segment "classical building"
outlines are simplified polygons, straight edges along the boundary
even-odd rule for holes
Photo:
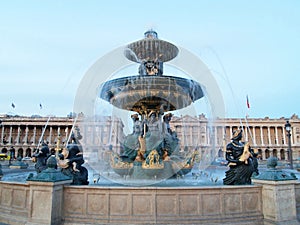
[[[92,156],[92,152],[104,153],[111,146],[117,152],[121,151],[121,143],[125,135],[123,131],[124,125],[121,120],[114,118],[108,117],[100,119],[91,123],[81,123],[84,119],[82,116],[77,119],[70,117],[27,117],[2,115],[0,118],[0,152],[5,153],[14,157],[31,157],[39,145],[40,140],[46,141],[52,151],[56,150],[59,134],[61,147],[67,144],[74,123],[79,126],[84,138],[80,142],[89,149],[87,158]],[[202,154],[206,154],[210,153],[220,157],[224,156],[224,147],[226,143],[230,141],[233,130],[242,127],[245,141],[249,141],[252,147],[258,149],[261,160],[265,160],[271,156],[274,156],[283,161],[289,159],[288,150],[288,140],[285,125],[287,118],[272,119],[268,117],[262,118],[251,118],[243,119],[235,118],[217,119],[212,122],[202,114],[196,117],[187,116],[173,117],[170,123],[171,130],[176,132],[177,136],[180,140],[182,150],[192,150],[196,145]],[[291,146],[294,161],[300,159],[300,120],[297,115],[293,115],[289,120],[292,128],[291,135]]]
[[[249,141],[252,148],[258,149],[259,157],[263,160],[267,160],[270,156],[274,156],[281,160],[289,160],[288,151],[288,142],[287,133],[285,129],[285,124],[288,119],[291,124],[292,129],[291,134],[291,148],[293,152],[293,159],[298,160],[300,156],[300,120],[298,116],[294,115],[290,118],[286,118],[272,119],[268,117],[262,118],[235,118],[217,119],[210,124],[208,119],[203,114],[196,117],[192,117],[188,116],[172,119],[172,129],[177,132],[178,137],[188,138],[187,142],[190,147],[194,146],[197,142],[200,142],[199,146],[203,148],[218,148],[218,156],[224,156],[224,145],[229,142],[232,136],[232,131],[238,128],[244,129],[244,141]],[[185,125],[182,127],[183,121],[185,121]]]
[[[55,150],[58,138],[58,134],[60,134],[61,143],[64,144],[68,138],[73,125],[74,118],[60,117],[53,117],[49,119],[48,117],[31,117],[9,116],[4,115],[0,117],[1,122],[0,127],[0,152],[3,153],[10,154],[13,158],[20,157],[31,157],[39,145],[39,142],[44,141],[48,143],[51,150]]]

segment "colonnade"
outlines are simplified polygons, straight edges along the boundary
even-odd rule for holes
[[[28,117],[1,117],[2,122],[0,129],[0,152],[5,153],[12,150],[16,151],[16,155],[21,157],[30,156],[37,147],[42,135],[44,128],[46,128],[44,133],[42,139],[47,142],[50,148],[55,149],[57,142],[58,134],[60,134],[62,145],[67,141],[73,126],[74,118],[62,117],[51,119],[46,127],[47,117],[35,119]],[[196,117],[184,116],[178,117],[174,116],[170,123],[172,130],[176,132],[182,149],[186,148],[191,149],[196,146],[207,151],[214,149],[217,150],[222,150],[232,137],[232,132],[241,126],[240,119],[216,119],[212,124],[203,114]],[[283,118],[279,119],[249,119],[247,123],[248,126],[242,125],[244,133],[244,141],[249,141],[252,148],[256,148],[260,153],[261,158],[264,160],[271,156],[275,156],[282,160],[288,160],[288,141],[284,125],[286,120]],[[125,136],[123,122],[119,119],[109,117],[100,121],[93,121],[93,123],[81,123],[80,127],[83,137],[82,144],[89,147],[91,151],[97,151],[100,145],[104,151],[109,145],[113,145],[116,151],[120,151],[120,144]],[[294,159],[299,158],[300,146],[300,119],[297,117],[291,119],[292,129],[291,141]]]

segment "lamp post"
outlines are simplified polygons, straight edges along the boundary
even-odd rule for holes
[[[2,166],[0,163],[0,181],[3,176],[2,167]],[[0,120],[0,129],[2,126],[2,120]],[[0,141],[0,143],[1,143],[1,142]]]
[[[288,149],[289,157],[290,165],[290,169],[293,169],[293,158],[291,146],[291,125],[287,119],[285,126],[286,132],[287,132],[288,142]]]

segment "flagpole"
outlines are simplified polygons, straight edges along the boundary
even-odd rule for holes
[[[248,118],[249,114],[247,113],[246,112],[245,119],[245,120],[247,128],[248,131],[252,142],[253,144],[253,140],[254,140],[248,123]],[[246,103],[248,111],[249,111],[250,107],[250,104],[249,99],[247,94],[246,96]]]

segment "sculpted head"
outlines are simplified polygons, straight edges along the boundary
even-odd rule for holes
[[[242,129],[237,129],[232,132],[232,136],[231,140],[241,140],[242,138]]]

